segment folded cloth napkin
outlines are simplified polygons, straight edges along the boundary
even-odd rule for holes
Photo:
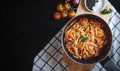
[[[64,63],[64,60],[63,62],[62,57],[64,52],[61,45],[61,39],[60,41],[62,32],[63,29],[61,29],[52,39],[36,56],[34,60],[33,67],[32,71],[68,71],[68,65]],[[109,25],[112,31],[113,37],[113,41],[112,48],[109,54],[104,60],[100,62],[95,64],[95,68],[90,71],[120,71],[120,15],[115,9],[111,9],[113,10],[111,17],[109,21],[110,24]]]

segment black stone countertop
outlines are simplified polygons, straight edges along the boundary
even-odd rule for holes
[[[0,62],[2,62],[1,67],[7,67],[2,69],[6,70],[9,69],[7,70],[24,71],[31,71],[32,69],[34,57],[38,54],[41,50],[52,38],[65,24],[69,19],[69,18],[63,20],[63,19],[58,21],[54,20],[53,15],[53,14],[56,10],[56,6],[58,3],[62,3],[65,1],[63,0],[17,0],[15,1],[7,1],[1,2],[4,4],[0,7],[2,7],[2,14],[1,12],[2,18],[1,29],[1,33],[2,35],[1,40],[2,56],[1,56],[3,60]],[[120,0],[110,0],[110,1],[118,11],[120,14],[120,10],[118,9],[120,6],[120,2],[115,2]],[[7,68],[8,67],[10,68]]]

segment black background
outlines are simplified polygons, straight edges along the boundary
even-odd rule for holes
[[[1,29],[1,35],[2,35],[0,40],[1,46],[1,67],[5,70],[25,71],[31,71],[32,69],[34,58],[41,50],[52,38],[65,24],[69,19],[70,18],[64,19],[62,19],[58,21],[54,20],[53,15],[53,14],[56,10],[56,5],[59,3],[64,3],[64,0],[20,0],[12,1],[11,0],[7,1],[1,2],[1,15],[2,20],[0,25]],[[119,11],[120,6],[120,2],[117,2],[120,0],[108,0],[112,3],[119,13],[120,13],[120,9]]]

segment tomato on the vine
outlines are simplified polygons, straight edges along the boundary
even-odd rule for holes
[[[61,16],[62,18],[66,18],[68,15],[68,13],[65,9],[63,12],[62,10]]]
[[[64,10],[64,8],[63,4],[58,4],[57,7],[57,11],[61,11],[60,12]]]
[[[71,8],[71,7],[70,3],[65,3],[64,6],[65,9],[69,11]]]
[[[75,11],[72,10],[68,12],[68,16],[69,18],[73,18],[75,15],[76,14]]]
[[[54,19],[59,20],[61,17],[61,13],[59,12],[55,12],[54,15]]]

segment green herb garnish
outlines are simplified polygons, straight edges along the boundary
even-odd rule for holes
[[[100,12],[103,14],[108,14],[112,12],[112,9],[108,8],[106,8],[102,11]]]
[[[83,35],[81,37],[83,42],[87,41],[89,38],[87,36]]]

